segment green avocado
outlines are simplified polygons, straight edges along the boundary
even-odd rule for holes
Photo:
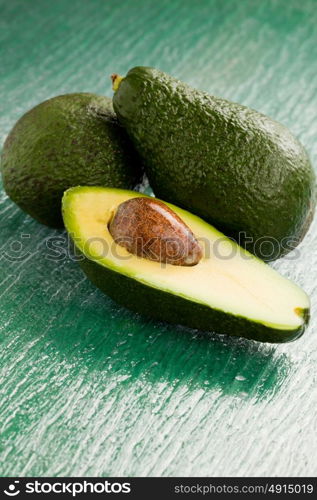
[[[200,218],[171,204],[165,203],[188,227],[196,237],[203,249],[202,257],[196,265],[190,266],[175,265],[158,262],[134,255],[113,240],[109,227],[118,206],[132,198],[146,196],[132,191],[98,187],[74,187],[65,192],[62,203],[62,208],[65,226],[69,234],[84,259],[79,262],[89,279],[104,292],[120,304],[132,310],[156,319],[183,325],[202,330],[243,337],[265,342],[287,342],[295,339],[302,334],[309,317],[309,298],[300,288],[218,231]]]
[[[283,256],[297,245],[306,233],[312,219],[315,206],[315,176],[305,149],[286,127],[250,108],[196,90],[160,71],[146,67],[137,67],[130,70],[124,78],[112,74],[115,93],[113,98],[114,110],[132,139],[137,150],[145,160],[147,175],[156,196],[176,204],[200,216],[237,241],[253,253],[267,261]]]
[[[2,152],[1,165],[4,187],[9,197],[30,215],[40,222],[53,227],[63,226],[61,211],[61,199],[64,191],[69,187],[81,184],[110,186],[122,188],[133,188],[140,180],[142,175],[140,158],[135,151],[129,138],[117,119],[112,107],[111,99],[88,93],[76,93],[54,97],[40,104],[29,111],[20,118],[7,137]]]

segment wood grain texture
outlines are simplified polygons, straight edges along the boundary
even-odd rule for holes
[[[0,265],[0,475],[196,475],[287,475],[316,475],[317,433],[317,320],[317,220],[298,249],[273,266],[302,286],[312,299],[312,321],[307,333],[295,343],[276,347],[216,336],[206,338],[195,332],[151,322],[125,311],[106,298],[87,281],[74,260],[69,255],[64,232],[52,231],[32,220],[11,203],[2,190],[0,197],[1,258]],[[317,161],[316,120],[317,92],[317,13],[315,0],[222,1],[214,0],[135,1],[95,0],[89,1],[1,0],[0,33],[1,53],[1,144],[17,118],[30,107],[49,97],[67,92],[88,91],[111,95],[110,73],[124,73],[133,65],[153,65],[202,89],[256,108],[289,126],[307,148],[315,166]]]

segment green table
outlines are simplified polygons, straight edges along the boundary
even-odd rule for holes
[[[0,207],[1,255],[0,286],[0,475],[93,475],[196,475],[300,475],[317,475],[317,310],[317,227],[316,220],[302,245],[287,258],[274,264],[284,275],[292,278],[310,294],[312,301],[312,321],[306,334],[297,342],[283,346],[267,345],[219,336],[206,337],[197,332],[150,321],[124,310],[104,296],[87,281],[74,260],[65,254],[57,263],[49,244],[53,235],[66,250],[64,231],[52,231],[34,221],[17,208],[1,190]],[[315,165],[317,160],[317,10],[315,0],[225,0],[142,0],[63,0],[1,0],[0,30],[1,46],[1,144],[17,117],[37,103],[54,95],[76,91],[89,91],[111,95],[109,75],[113,72],[125,73],[133,65],[154,65],[197,87],[256,108],[287,124],[306,146]]]

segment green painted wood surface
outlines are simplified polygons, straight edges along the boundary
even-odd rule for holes
[[[312,321],[307,333],[297,342],[282,346],[272,346],[218,336],[207,338],[193,331],[151,322],[122,309],[105,297],[88,282],[73,259],[52,251],[52,239],[64,251],[67,246],[64,233],[51,230],[34,222],[9,201],[2,190],[0,201],[1,258],[0,267],[0,474],[7,475],[317,475],[317,310],[317,227],[316,220],[300,249],[274,266],[305,288],[312,298]],[[48,97],[67,92],[86,91],[111,94],[109,73],[124,72],[136,64],[156,66],[200,88],[254,107],[285,123],[300,137],[317,165],[317,10],[315,0],[287,0],[247,1],[232,0],[92,1],[1,0],[0,30],[1,48],[1,104],[0,127],[1,143],[17,118],[29,108]]]

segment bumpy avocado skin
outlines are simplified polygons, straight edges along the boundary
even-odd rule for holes
[[[11,199],[30,215],[40,222],[53,227],[63,227],[61,212],[61,199],[64,191],[70,187],[78,185],[97,185],[124,188],[133,188],[140,181],[142,174],[141,161],[125,131],[119,123],[112,107],[111,99],[88,93],[74,93],[55,97],[44,102],[35,107],[22,116],[10,132],[4,144],[1,161],[1,168],[5,190]]]
[[[145,66],[131,69],[121,82],[113,98],[115,112],[132,139],[136,148],[145,160],[147,173],[151,186],[157,196],[180,206],[202,217],[262,259],[273,260],[285,254],[297,245],[306,233],[312,219],[315,207],[315,175],[305,149],[286,127],[252,109],[196,90],[160,71]]]
[[[296,330],[281,330],[267,327],[241,317],[231,315],[219,310],[212,309],[202,304],[193,302],[182,297],[159,289],[153,288],[101,265],[84,257],[78,262],[87,276],[96,286],[118,303],[133,311],[144,315],[150,318],[174,324],[181,324],[188,327],[205,331],[242,337],[268,343],[283,343],[293,341],[302,335],[309,320],[309,310],[304,310],[305,324]]]

